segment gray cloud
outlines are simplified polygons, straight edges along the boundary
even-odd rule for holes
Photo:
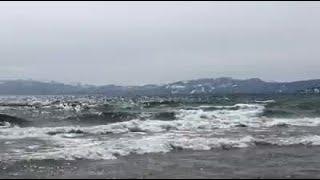
[[[259,77],[268,80],[288,81],[315,78],[319,78],[320,56],[318,48],[320,41],[320,2],[315,2],[0,2],[0,78],[30,78],[38,80],[53,80],[65,82],[80,82],[96,84],[133,84],[160,83],[206,77],[231,76],[237,78]]]

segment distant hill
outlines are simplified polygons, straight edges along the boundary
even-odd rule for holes
[[[201,79],[185,81],[180,81],[163,85],[126,86],[107,85],[103,86],[85,85],[71,85],[55,82],[43,82],[27,80],[12,80],[0,81],[0,95],[62,95],[75,94],[73,95],[82,94],[101,94],[109,96],[134,96],[138,95],[142,96],[163,95],[182,95],[205,94],[280,94],[305,93],[320,94],[320,79],[290,82],[267,82],[257,78],[247,79],[242,80],[225,77],[212,79]]]

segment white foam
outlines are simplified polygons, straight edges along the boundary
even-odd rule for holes
[[[253,142],[253,137],[231,138],[218,138],[210,137],[188,136],[172,133],[159,133],[148,136],[122,136],[118,138],[107,138],[102,141],[91,139],[74,139],[64,138],[61,136],[52,136],[49,142],[53,146],[49,149],[42,149],[37,146],[27,146],[32,148],[28,148],[28,152],[22,149],[17,149],[17,151],[9,152],[5,156],[0,156],[1,160],[37,159],[64,159],[68,160],[81,159],[113,159],[117,156],[125,156],[133,153],[137,154],[154,153],[166,153],[171,151],[176,148],[195,150],[209,150],[213,148],[220,148],[224,147],[235,148],[242,148],[250,146]],[[39,148],[31,152],[29,151],[36,148]]]
[[[6,122],[0,122],[0,129],[9,128],[13,126],[8,122],[4,121]]]
[[[194,137],[196,138],[182,137],[179,138],[175,141],[170,143],[175,147],[178,147],[183,149],[200,150],[209,150],[215,148],[227,147],[232,148],[244,148],[249,146],[252,145],[253,139],[253,137],[249,136],[244,136],[246,137],[238,138],[220,138]]]
[[[202,109],[194,110],[180,110],[177,116],[178,119],[182,119],[189,122],[193,122],[199,124],[206,125],[206,127],[217,128],[228,128],[233,127],[240,124],[244,124],[248,126],[254,127],[258,127],[261,123],[258,116],[263,112],[264,106],[260,105],[250,104],[237,104],[233,106],[213,106],[216,108],[220,108],[219,110],[211,111],[203,111]],[[240,109],[234,110],[228,110],[237,106]],[[201,109],[205,106],[200,106]]]
[[[304,145],[320,145],[320,136],[312,135],[296,137],[281,137],[267,136],[263,139],[238,133],[237,134],[227,133],[231,130],[237,128],[237,125],[242,124],[254,129],[267,128],[284,123],[297,126],[316,126],[320,125],[320,118],[283,119],[275,118],[262,118],[258,116],[264,111],[264,106],[260,104],[239,104],[232,106],[218,106],[220,109],[212,111],[204,111],[202,106],[197,109],[191,110],[180,109],[176,113],[176,120],[169,121],[151,120],[142,120],[136,119],[125,122],[121,122],[105,125],[86,127],[75,126],[65,127],[28,127],[22,128],[18,127],[4,128],[0,129],[0,140],[14,140],[33,138],[40,140],[45,141],[47,145],[32,144],[28,145],[24,148],[13,150],[0,155],[0,160],[14,159],[66,159],[70,160],[77,159],[113,159],[119,156],[124,156],[133,153],[141,154],[148,153],[166,153],[176,149],[204,150],[208,150],[216,148],[243,148],[254,146],[256,142],[263,142],[282,146],[303,144]],[[239,107],[235,109],[229,109],[232,107]],[[9,146],[11,144],[3,144]]]
[[[272,127],[270,126],[284,125],[301,126],[319,126],[320,124],[320,118],[287,118],[268,118],[265,123],[266,125],[267,126]]]
[[[116,158],[112,153],[107,151],[101,146],[102,142],[96,142],[91,140],[83,139],[72,139],[72,140],[64,138],[59,138],[55,137],[55,141],[51,142],[56,146],[49,149],[42,149],[32,152],[15,154],[17,155],[9,158],[17,160],[22,159],[63,159],[67,160],[84,159],[91,159],[95,160],[106,159],[114,159]]]
[[[254,102],[260,103],[264,103],[265,104],[269,103],[273,103],[277,101],[270,99],[272,100],[267,100],[261,101],[257,100]]]
[[[307,136],[291,137],[285,137],[287,138],[280,137],[272,138],[261,140],[255,140],[258,141],[263,142],[274,145],[283,146],[300,145],[306,145],[319,146],[320,144],[320,136],[318,135],[305,135]]]

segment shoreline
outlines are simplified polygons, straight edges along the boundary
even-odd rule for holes
[[[73,161],[59,160],[37,160],[13,162],[0,162],[0,179],[8,178],[12,179],[23,178],[87,178],[91,179],[96,178],[133,178],[137,179],[150,178],[199,178],[297,178],[320,178],[320,147],[314,146],[310,147],[308,146],[298,145],[296,146],[259,146],[252,148],[248,148],[224,150],[219,149],[208,151],[188,151],[190,150],[175,151],[163,154],[163,153],[146,154],[140,155],[132,154],[128,156],[124,156],[114,160],[77,160]]]

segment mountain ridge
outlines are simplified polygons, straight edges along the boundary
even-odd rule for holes
[[[158,85],[156,84],[152,84],[129,86],[124,86],[111,84],[107,85],[72,85],[54,81],[46,82],[31,80],[0,80],[0,95],[62,95],[75,94],[73,95],[82,94],[101,94],[109,96],[146,96],[169,95],[182,95],[205,94],[260,94],[303,93],[315,93],[319,94],[320,88],[320,79],[303,80],[287,82],[270,82],[259,79],[261,78],[237,79],[229,77],[222,77],[218,78],[203,78],[190,80],[180,81]]]

